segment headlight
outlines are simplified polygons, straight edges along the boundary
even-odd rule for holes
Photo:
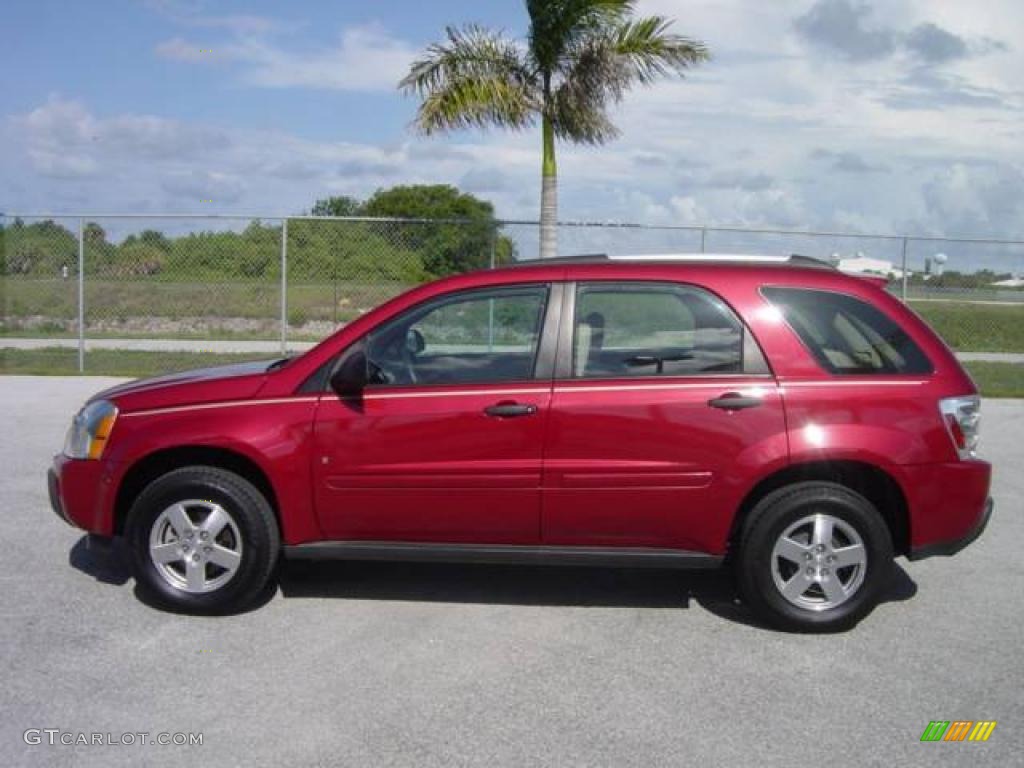
[[[118,413],[116,406],[109,401],[99,400],[88,404],[75,416],[66,437],[63,454],[74,459],[100,459]]]

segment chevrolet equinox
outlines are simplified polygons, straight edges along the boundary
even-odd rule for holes
[[[49,474],[50,503],[61,518],[97,537],[125,537],[140,586],[166,606],[202,614],[238,610],[254,600],[273,575],[279,557],[732,568],[741,597],[759,617],[782,629],[817,631],[849,628],[870,611],[888,586],[893,558],[954,554],[978,536],[991,515],[990,465],[976,457],[980,404],[975,385],[943,342],[912,311],[884,290],[884,280],[847,275],[808,257],[700,256],[561,258],[451,277],[416,288],[363,315],[300,357],[226,366],[125,383],[96,395],[78,412]]]

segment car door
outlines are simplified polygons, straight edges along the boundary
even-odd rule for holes
[[[315,424],[313,474],[317,512],[326,538],[341,540],[464,542],[527,544],[539,541],[540,487],[544,425],[548,414],[561,285],[529,284],[453,292],[428,301],[383,324],[357,343],[367,359],[370,383],[360,398],[343,399],[330,392],[321,396]]]
[[[544,544],[665,547],[719,553],[753,468],[765,462],[784,461],[787,449],[782,399],[755,340],[730,307],[717,296],[696,286],[674,283],[597,281],[568,285],[546,450],[542,531]]]

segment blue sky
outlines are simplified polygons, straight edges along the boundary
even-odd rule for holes
[[[405,182],[450,182],[494,201],[501,217],[535,218],[539,199],[539,135],[468,132],[445,138],[421,138],[408,129],[416,104],[396,92],[395,83],[413,57],[452,23],[476,22],[523,34],[526,14],[519,0],[408,2],[216,2],[212,0],[109,0],[99,3],[8,0],[4,5],[4,97],[0,105],[0,210],[298,213],[326,194],[369,195],[376,187]],[[680,31],[708,42],[715,59],[684,81],[671,81],[631,94],[614,114],[623,136],[603,149],[560,147],[563,218],[686,224],[793,227],[948,235],[1024,236],[1024,53],[1024,7],[1012,0],[774,0],[638,0],[639,12],[673,16]]]
[[[207,49],[210,62],[221,61],[227,47],[237,45],[240,39],[266,39],[294,52],[335,50],[345,30],[379,28],[381,33],[418,49],[432,42],[449,18],[509,29],[523,25],[523,15],[516,3],[473,3],[444,0],[429,3],[400,0],[381,4],[322,0],[290,4],[278,2],[141,2],[137,0],[104,0],[100,13],[97,4],[51,0],[5,3],[4,26],[17,32],[5,42],[4,61],[20,73],[5,86],[5,105],[12,113],[27,112],[40,105],[40,94],[54,94],[81,99],[100,117],[129,112],[187,120],[288,130],[313,139],[398,140],[404,136],[415,105],[385,89],[340,90],[311,87],[250,87],[233,75],[230,67],[209,66],[213,73],[181,64],[187,57],[168,52],[167,44],[181,41],[195,48],[198,63]]]

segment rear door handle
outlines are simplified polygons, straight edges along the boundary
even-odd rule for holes
[[[717,398],[712,399],[708,401],[708,406],[715,408],[732,411],[756,407],[763,404],[763,400],[758,397],[754,397],[744,396],[736,392],[728,392]]]
[[[529,404],[522,404],[511,402],[501,402],[484,408],[484,413],[489,416],[500,418],[509,418],[533,415],[538,411],[537,405]]]

